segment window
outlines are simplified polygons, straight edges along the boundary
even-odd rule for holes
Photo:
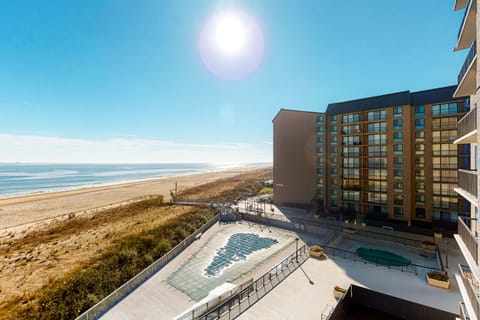
[[[396,142],[402,142],[403,138],[403,133],[401,132],[394,132],[393,135],[393,141]]]
[[[324,149],[323,145],[317,145],[317,153],[323,154],[324,153]]]
[[[415,116],[424,116],[424,106],[422,105],[418,106],[416,106],[415,109]]]
[[[416,208],[415,213],[415,217],[418,219],[425,219],[426,215],[426,211],[425,208]]]
[[[415,134],[415,141],[418,142],[423,142],[425,139],[425,132],[423,131],[416,131]]]
[[[425,145],[423,144],[416,144],[415,147],[415,154],[417,155],[421,155],[425,154]]]
[[[324,116],[322,115],[318,116],[317,117],[317,123],[323,123],[324,121]]]
[[[386,144],[386,134],[374,134],[372,135],[368,135],[368,144]]]
[[[403,145],[401,144],[395,144],[393,147],[393,151],[395,155],[399,155],[399,154],[401,155],[403,151]]]
[[[415,119],[415,128],[418,129],[424,129],[425,127],[425,119],[423,118],[418,118],[420,119]]]
[[[324,136],[322,135],[318,135],[317,138],[317,143],[323,143],[324,141]]]
[[[331,142],[332,144],[336,144],[337,142],[337,137],[338,136],[335,135],[331,136]]]
[[[368,192],[367,197],[368,195],[368,202],[378,203],[382,204],[386,204],[387,202],[387,194],[385,193],[378,193]]]
[[[387,172],[385,169],[368,169],[368,179],[386,180]]]
[[[398,169],[394,170],[394,177],[403,177],[403,170],[401,169]]]
[[[416,157],[415,160],[415,168],[424,168],[425,164],[425,158],[423,157]]]
[[[382,192],[387,192],[387,182],[385,181],[368,181],[368,189],[369,191]]]
[[[343,170],[343,178],[350,179],[359,179],[359,169],[354,169],[346,168],[344,169]]]
[[[342,133],[345,134],[356,134],[360,133],[360,127],[357,123],[356,125],[352,125],[344,126],[342,128]]]
[[[387,166],[387,160],[386,158],[382,158],[377,157],[373,158],[368,158],[368,168],[386,168]]]
[[[360,159],[358,158],[344,158],[343,161],[343,167],[346,168],[358,168],[360,167],[359,162],[360,164]]]
[[[360,143],[360,136],[344,136],[343,139],[343,145],[359,145]]]
[[[457,117],[444,117],[440,118],[433,118],[432,121],[432,125],[433,129],[456,129],[457,127]]]
[[[360,153],[360,149],[359,147],[355,147],[349,146],[351,147],[343,147],[342,154],[343,157],[359,157]]]
[[[401,117],[402,115],[402,106],[395,106],[393,109],[393,116],[396,117]]]
[[[393,129],[396,130],[401,130],[403,126],[403,123],[401,119],[395,119],[393,122]]]
[[[403,164],[403,158],[399,157],[394,157],[394,166],[397,167],[401,167]]]
[[[416,184],[415,188],[416,192],[425,192],[425,182],[416,182]]]
[[[403,182],[399,181],[394,181],[393,185],[395,193],[396,192],[402,192],[403,190]]]
[[[322,168],[317,168],[317,176],[323,176],[324,174],[324,169]]]
[[[368,112],[368,120],[385,120],[386,118],[386,110],[376,110],[378,111],[374,111]]]
[[[387,147],[385,146],[368,146],[368,155],[369,157],[382,156],[386,156],[387,154]]]
[[[456,114],[458,109],[458,105],[457,102],[453,102],[455,103],[447,103],[443,104],[435,105],[432,106],[432,115],[434,116],[450,114]]]
[[[354,114],[349,114],[343,115],[342,119],[342,123],[350,123],[359,122],[360,120],[360,114],[358,113],[352,113]]]
[[[419,205],[424,205],[425,203],[425,196],[423,195],[416,195],[416,204]]]
[[[331,115],[330,118],[330,123],[337,123],[337,115]]]
[[[331,148],[331,152],[332,154],[336,154],[338,149],[337,146],[332,146]],[[337,159],[335,158],[334,158],[335,160]]]
[[[425,170],[421,169],[415,169],[415,175],[417,179],[422,179],[422,181],[425,176]]]
[[[403,217],[403,208],[399,207],[394,207],[394,216],[397,217]]]
[[[403,195],[401,194],[395,194],[394,197],[394,204],[397,205],[403,205]]]
[[[337,174],[337,168],[335,167],[331,167],[330,172],[331,176],[336,176]]]
[[[360,199],[360,192],[358,191],[344,191],[343,194],[343,200],[350,201],[359,201]]]
[[[380,122],[376,123],[369,123],[367,127],[368,132],[386,132],[387,130],[387,123],[385,122]]]
[[[324,132],[324,128],[323,125],[319,125],[321,126],[317,126],[317,133],[323,133]]]

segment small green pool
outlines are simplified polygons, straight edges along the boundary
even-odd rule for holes
[[[366,260],[378,264],[388,266],[405,266],[411,264],[411,261],[405,258],[394,253],[382,250],[367,248],[361,247],[356,250],[357,255]]]

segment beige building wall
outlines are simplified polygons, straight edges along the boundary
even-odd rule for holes
[[[273,121],[273,167],[274,191],[273,200],[275,204],[306,205],[310,204],[316,193],[316,118],[320,113],[296,111],[281,109]]]

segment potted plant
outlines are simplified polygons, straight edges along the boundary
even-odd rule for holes
[[[320,258],[324,253],[323,248],[317,245],[314,245],[309,248],[309,254],[311,257]]]
[[[333,293],[335,298],[338,299],[340,298],[346,293],[346,289],[343,288],[337,285],[334,288]]]
[[[437,248],[437,244],[435,242],[429,241],[422,241],[421,247],[424,249],[431,250],[435,250]]]
[[[431,271],[427,273],[427,281],[429,285],[437,287],[442,288],[448,289],[450,285],[449,278],[448,274],[438,271]]]

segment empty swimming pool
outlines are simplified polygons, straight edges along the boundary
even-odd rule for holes
[[[203,247],[193,255],[177,270],[168,277],[167,281],[170,285],[183,292],[193,299],[197,301],[207,296],[209,291],[226,282],[233,282],[244,274],[253,270],[256,266],[293,242],[295,238],[292,234],[276,230],[244,225],[232,225],[224,227],[205,243]]]

